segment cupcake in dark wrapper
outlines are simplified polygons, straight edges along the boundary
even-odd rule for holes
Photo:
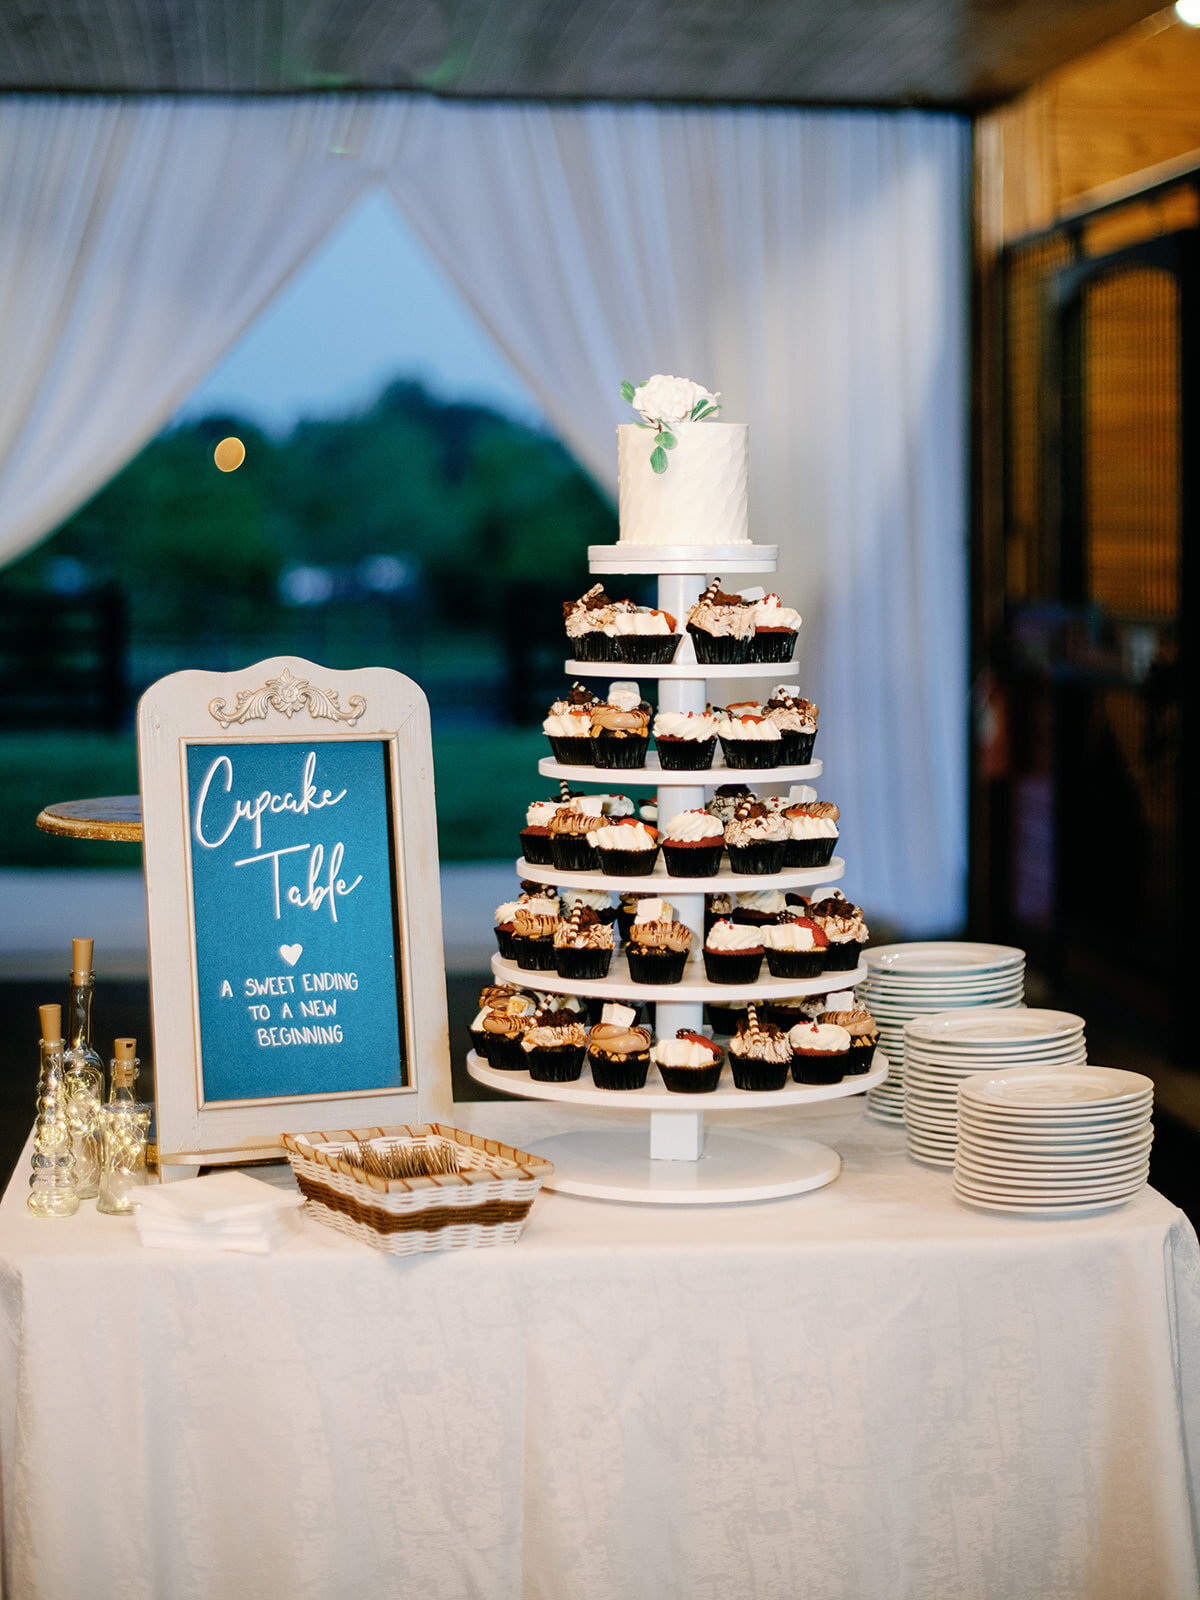
[[[517,952],[513,944],[515,912],[522,908],[530,909],[539,914],[555,918],[560,914],[560,903],[553,889],[525,880],[521,880],[519,897],[498,907],[495,912],[495,931],[499,953],[506,960],[517,961]]]
[[[728,892],[709,893],[705,897],[704,920],[704,933],[705,939],[717,921],[731,917],[733,901]]]
[[[526,826],[521,830],[520,837],[521,850],[525,861],[532,865],[552,866],[553,860],[549,826],[550,820],[562,802],[554,800],[533,801],[526,811]]]
[[[724,829],[720,821],[704,810],[691,810],[676,814],[669,822],[662,834],[662,852],[667,873],[674,877],[713,877],[718,873],[724,848]]]
[[[822,929],[809,919],[791,917],[759,931],[765,949],[767,965],[771,976],[783,979],[805,979],[819,977],[825,969],[828,950],[828,941]]]
[[[577,681],[567,695],[553,702],[542,727],[549,740],[554,758],[563,764],[589,766],[594,764],[590,740],[591,726],[591,709],[599,702],[597,695]]]
[[[617,659],[633,664],[670,664],[674,659],[681,636],[676,631],[676,619],[669,613],[651,608],[638,607],[626,612],[618,613],[614,622]]]
[[[840,1082],[846,1073],[849,1061],[850,1033],[840,1026],[819,1022],[805,1022],[794,1027],[787,1037],[792,1050],[792,1076],[798,1084],[828,1085]]]
[[[710,982],[725,985],[743,985],[755,983],[759,977],[764,950],[757,930],[737,925],[727,920],[717,921],[707,935],[704,948],[704,959],[706,974]]]
[[[565,628],[574,659],[586,662],[606,662],[619,660],[615,627],[617,615],[634,609],[629,601],[614,601],[606,593],[601,584],[595,584],[579,600],[563,603]]]
[[[553,866],[557,872],[599,871],[599,857],[593,845],[589,842],[588,835],[602,820],[601,802],[595,797],[573,800],[556,810],[549,823],[549,832]]]
[[[704,808],[725,825],[734,816],[740,804],[757,799],[754,790],[744,783],[732,783],[719,786]]]
[[[724,1051],[704,1035],[680,1029],[675,1038],[656,1041],[651,1050],[651,1060],[657,1068],[665,1086],[670,1092],[689,1094],[714,1092],[719,1085],[724,1059]]]
[[[622,892],[619,896],[616,918],[618,929],[622,942],[628,943],[632,926],[635,920],[638,907],[645,899],[657,897],[654,891],[649,890],[644,893],[632,892]]]
[[[738,891],[734,897],[729,914],[732,921],[739,924],[759,928],[775,925],[789,913],[789,906],[783,893],[772,889]]]
[[[537,1008],[531,997],[515,991],[511,996],[497,1001],[483,1010],[477,1019],[478,1029],[484,1040],[484,1053],[490,1066],[498,1070],[521,1070],[525,1064],[521,1051],[521,1043],[527,1030],[532,1024]]]
[[[752,1003],[747,1009],[747,1019],[730,1041],[728,1051],[735,1086],[743,1090],[759,1092],[781,1090],[787,1081],[792,1062],[792,1049],[786,1036],[774,1025],[759,1018],[757,1009]]]
[[[581,1074],[587,1046],[588,1029],[584,1023],[567,1011],[539,1013],[521,1041],[523,1059],[532,1079],[539,1082],[565,1082],[578,1080]]]
[[[579,903],[596,913],[599,921],[612,925],[616,920],[616,911],[612,903],[611,892],[604,890],[585,889],[574,887],[563,887],[559,896],[561,905],[560,916],[568,918],[574,905]]]
[[[720,580],[716,579],[706,589],[688,613],[687,632],[692,638],[697,661],[704,664],[739,664],[749,660],[753,630],[753,608],[745,603],[737,593],[728,594],[721,591]]]
[[[554,935],[558,920],[557,916],[534,910],[531,906],[518,905],[513,922],[512,948],[517,965],[524,971],[552,971],[555,967]]]
[[[640,821],[631,818],[612,823],[606,823],[588,834],[588,841],[597,852],[601,871],[612,876],[646,876],[653,872],[659,853],[657,831]]]
[[[806,868],[826,866],[832,859],[839,834],[838,823],[841,811],[833,802],[811,801],[790,807],[782,813],[790,829],[785,851],[785,868]]]
[[[706,1019],[715,1034],[725,1037],[732,1037],[748,1017],[748,1002],[727,1003],[710,1001],[705,1004]]]
[[[635,1011],[629,1007],[609,1004],[604,1007],[601,1022],[592,1028],[588,1043],[588,1059],[595,1087],[606,1090],[623,1091],[638,1089],[645,1085],[650,1062],[651,1033],[648,1028],[634,1025]]]
[[[675,984],[682,981],[692,940],[690,928],[675,919],[673,908],[663,899],[648,899],[640,903],[631,929],[626,951],[629,975],[632,982],[650,984]]]
[[[868,1010],[860,1008],[850,1010],[822,1012],[817,1019],[820,1023],[833,1025],[843,1029],[848,1033],[850,1040],[847,1063],[845,1071],[846,1076],[857,1076],[869,1073],[878,1042],[878,1025]]]
[[[769,662],[789,663],[794,655],[798,633],[802,620],[799,613],[792,608],[783,606],[777,594],[769,593],[753,602],[754,631],[751,639],[750,660],[754,662]]]
[[[759,801],[741,803],[725,830],[725,841],[731,868],[736,874],[761,875],[772,874],[781,871],[789,826],[778,813],[772,811]]]
[[[780,765],[782,757],[782,744],[778,728],[766,717],[753,714],[733,716],[727,714],[718,722],[718,734],[727,767],[738,769],[767,769]]]
[[[594,708],[591,714],[591,738],[594,765],[601,768],[631,769],[644,767],[649,744],[651,708],[641,697],[637,684],[615,683],[610,688],[608,700]]]
[[[861,909],[850,902],[836,889],[821,890],[821,898],[811,900],[808,909],[809,917],[822,929],[829,941],[826,971],[830,973],[851,971],[857,967],[869,937],[869,931],[865,923]]]
[[[778,685],[773,691],[764,708],[766,716],[779,728],[782,743],[781,760],[784,765],[808,765],[812,760],[818,720],[818,706],[800,696],[798,685]]]
[[[559,920],[553,932],[553,963],[559,976],[575,980],[599,979],[606,976],[610,968],[614,945],[613,929],[611,924],[601,922],[596,913],[576,902],[568,918]]]
[[[704,771],[711,767],[716,747],[718,718],[710,712],[660,712],[654,718],[653,731],[661,770]]]

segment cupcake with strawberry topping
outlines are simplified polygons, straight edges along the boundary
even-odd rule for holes
[[[784,765],[808,765],[812,760],[818,720],[819,707],[800,696],[798,685],[780,685],[775,687],[764,708],[766,715],[779,730],[782,742],[781,759]]]
[[[718,720],[711,712],[660,712],[654,718],[653,730],[661,770],[699,771],[710,768],[715,754]]]
[[[850,902],[836,889],[821,890],[822,898],[809,901],[808,915],[824,932],[829,941],[826,971],[830,973],[852,970],[858,966],[862,951],[870,936],[860,908]]]
[[[714,1092],[718,1086],[723,1068],[724,1051],[705,1035],[681,1028],[673,1039],[659,1039],[651,1049],[651,1061],[657,1067],[665,1087],[671,1092],[689,1094]]]
[[[623,682],[611,684],[608,700],[591,710],[591,740],[594,766],[627,769],[644,767],[649,746],[651,707],[642,698],[637,684]]]
[[[711,983],[726,985],[747,985],[757,981],[765,951],[758,930],[740,926],[724,918],[714,923],[706,938],[703,955],[706,974]]]
[[[748,661],[754,629],[753,607],[745,603],[739,594],[722,592],[719,579],[715,579],[704,591],[689,612],[686,627],[693,641],[697,662],[708,664],[738,664]]]
[[[692,941],[692,931],[684,924],[676,920],[673,907],[661,898],[640,901],[627,943],[626,952],[629,975],[632,982],[640,984],[675,984],[682,981]]]
[[[670,820],[662,833],[662,852],[667,873],[672,876],[697,878],[715,876],[719,870],[724,846],[725,831],[720,821],[704,810],[690,810],[679,813]]]
[[[765,950],[767,965],[771,976],[784,979],[805,979],[817,977],[825,970],[828,951],[828,940],[822,929],[809,919],[791,916],[759,931]]]
[[[748,801],[741,804],[725,828],[725,841],[733,873],[751,875],[765,875],[779,872],[782,868],[789,828],[782,816],[756,801]]]
[[[681,636],[676,630],[676,620],[670,613],[652,608],[636,607],[629,611],[617,612],[614,623],[617,659],[633,664],[668,664],[674,659]]]
[[[657,830],[636,819],[630,818],[613,823],[606,823],[589,833],[588,840],[597,853],[601,871],[612,876],[646,876],[653,872],[659,853]]]
[[[727,767],[737,769],[764,769],[781,765],[782,747],[780,731],[773,721],[765,716],[751,713],[731,716],[728,712],[718,722],[717,732]]]
[[[792,608],[783,606],[777,594],[769,593],[755,599],[753,606],[754,630],[751,641],[750,660],[754,662],[775,663],[789,663],[793,657],[802,620],[800,614]]]
[[[605,662],[618,660],[615,623],[617,616],[633,609],[629,601],[613,601],[601,584],[595,584],[579,600],[563,603],[565,629],[574,660],[585,662]]]
[[[734,1084],[738,1089],[757,1092],[781,1090],[786,1084],[793,1057],[792,1048],[786,1035],[772,1023],[760,1019],[757,1007],[752,1004],[747,1007],[747,1018],[730,1041],[728,1049]]]
[[[792,1052],[792,1077],[797,1084],[824,1085],[838,1083],[845,1076],[848,1066],[851,1037],[847,1030],[839,1026],[823,1022],[804,1022],[794,1026],[787,1036]]]
[[[590,980],[606,977],[610,968],[614,946],[613,928],[611,924],[601,922],[597,914],[577,902],[566,919],[559,919],[553,931],[553,964],[560,977],[577,980]]]
[[[806,868],[826,866],[831,861],[839,834],[838,823],[841,811],[834,803],[826,801],[810,801],[790,807],[782,813],[790,828],[784,856],[784,866],[790,868]]]

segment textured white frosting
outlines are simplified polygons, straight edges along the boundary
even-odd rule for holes
[[[755,605],[754,617],[755,627],[761,629],[799,630],[802,622],[800,614],[792,608],[783,606],[778,596],[771,592]]]
[[[851,1044],[851,1036],[848,1031],[835,1024],[814,1023],[798,1023],[788,1032],[788,1041],[794,1050],[808,1050],[833,1053],[848,1051]]]
[[[715,736],[719,719],[707,712],[660,712],[655,717],[653,730],[656,737],[663,736],[701,741]]]
[[[791,838],[798,840],[822,837],[837,837],[839,832],[837,824],[833,819],[825,817],[799,816],[785,818],[789,825]]]
[[[657,841],[642,823],[621,823],[603,827],[588,833],[588,842],[595,848],[632,851],[653,850],[657,848]]]
[[[754,721],[744,718],[734,718],[726,717],[721,719],[718,725],[718,734],[722,739],[778,742],[781,736],[779,728],[771,721],[765,720]]]
[[[723,841],[724,829],[720,821],[706,812],[698,810],[689,810],[678,814],[670,820],[662,835],[664,841],[695,842],[703,840],[715,843]]]
[[[810,951],[817,947],[817,941],[814,935],[814,929],[801,923],[784,923],[773,925],[767,925],[760,929],[761,942],[770,948],[785,951]]]
[[[706,940],[706,948],[713,951],[740,951],[758,948],[762,945],[761,930],[746,925],[736,924],[726,920],[719,920],[713,926]]]
[[[777,914],[787,910],[786,896],[780,891],[772,889],[752,891],[739,891],[736,896],[736,906],[740,909],[757,911],[768,914]]]
[[[526,827],[548,826],[551,818],[560,807],[561,801],[535,801],[528,807],[526,815]]]
[[[666,614],[661,611],[647,608],[618,614],[614,626],[614,635],[667,635],[671,632]]]
[[[576,888],[563,888],[560,898],[563,908],[563,915],[567,915],[574,904],[579,903],[590,909],[600,912],[610,912],[612,908],[611,896],[607,891],[591,890]]]
[[[667,470],[656,476],[650,465],[650,456],[659,439],[656,430],[626,423],[618,427],[618,457],[620,542],[657,545],[727,545],[748,543],[748,424],[712,421],[679,423],[671,427],[678,443],[668,454]]]
[[[684,1067],[695,1068],[711,1066],[718,1058],[715,1052],[692,1040],[676,1039],[658,1040],[651,1049],[651,1060],[657,1065],[671,1067]]]
[[[554,737],[589,737],[591,722],[590,713],[567,713],[561,716],[550,715],[543,721],[543,731],[548,735]]]

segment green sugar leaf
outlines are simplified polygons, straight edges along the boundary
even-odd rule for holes
[[[667,456],[660,443],[652,451],[650,457],[650,465],[655,474],[661,475],[666,470],[668,463]]]
[[[629,403],[632,403],[635,391],[634,385],[628,381],[623,381],[620,386],[620,391],[622,399]]]
[[[672,449],[676,447],[677,442],[676,435],[665,429],[660,429],[659,442],[664,449]]]

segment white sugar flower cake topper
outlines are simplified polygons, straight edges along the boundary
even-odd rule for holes
[[[657,374],[637,386],[627,381],[621,384],[621,396],[639,412],[638,425],[654,429],[659,436],[650,456],[650,464],[656,475],[665,472],[668,463],[667,451],[674,448],[677,442],[671,427],[684,422],[701,421],[720,411],[719,392],[713,393],[690,380],[667,375]]]

